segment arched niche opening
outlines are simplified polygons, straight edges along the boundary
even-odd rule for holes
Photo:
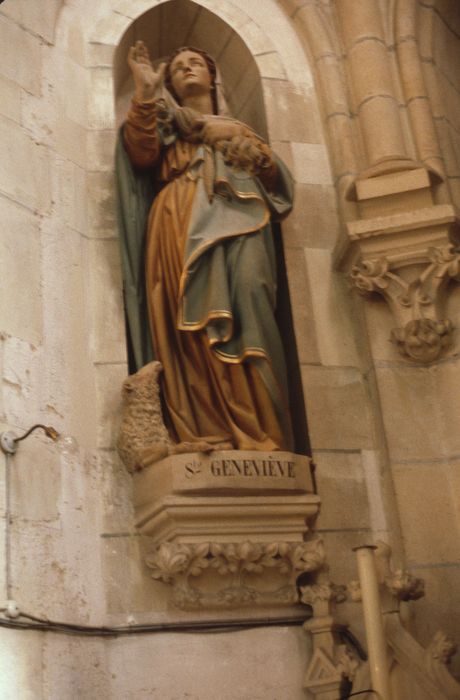
[[[128,49],[140,39],[146,44],[153,64],[157,65],[180,46],[195,46],[206,51],[215,58],[219,69],[230,114],[248,125],[264,139],[268,139],[267,123],[261,77],[256,61],[246,44],[234,29],[217,15],[191,0],[170,0],[152,8],[137,18],[126,30],[116,48],[114,59],[115,114],[117,127],[123,124],[135,88],[127,62]],[[277,301],[277,319],[284,344],[288,369],[289,388],[296,452],[302,454],[311,454],[300,370],[288,286],[282,239],[279,224],[274,224],[274,237],[277,254],[278,278]]]
[[[207,51],[217,61],[225,90],[225,96],[232,116],[249,125],[264,138],[267,138],[267,126],[259,71],[256,63],[248,48],[236,31],[215,14],[191,0],[171,0],[146,12],[133,22],[123,36],[117,48],[114,63],[114,76],[117,124],[121,123],[128,108],[133,89],[133,83],[126,59],[129,47],[139,40],[143,40],[148,48],[152,61],[158,63],[178,47],[187,45],[199,47]]]

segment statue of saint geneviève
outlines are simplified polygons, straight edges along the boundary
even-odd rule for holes
[[[209,449],[292,450],[292,433],[287,394],[286,368],[280,335],[274,317],[276,289],[276,269],[270,220],[281,220],[292,208],[292,177],[261,137],[246,125],[232,118],[228,113],[215,62],[204,50],[188,47],[178,49],[155,71],[145,45],[139,41],[130,49],[128,60],[135,82],[135,92],[116,155],[120,197],[120,225],[128,330],[138,369],[154,358],[163,364],[161,383],[167,429],[174,443],[209,444]]]

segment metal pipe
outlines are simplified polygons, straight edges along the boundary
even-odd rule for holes
[[[368,649],[370,671],[373,690],[379,694],[382,700],[391,700],[391,695],[387,648],[387,643],[385,638],[378,583],[374,555],[375,545],[365,545],[354,548],[357,558],[358,572],[361,588],[364,620]]]

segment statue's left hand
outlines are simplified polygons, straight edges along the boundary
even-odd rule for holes
[[[230,141],[233,137],[242,135],[245,133],[245,129],[243,125],[230,120],[220,119],[215,119],[212,117],[206,117],[204,125],[201,132],[201,136],[204,142],[210,145],[214,145],[217,141]]]

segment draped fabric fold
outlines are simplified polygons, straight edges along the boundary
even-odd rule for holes
[[[128,324],[138,368],[153,358],[149,342],[152,337],[155,355],[163,364],[162,390],[167,413],[167,426],[174,440],[232,444],[235,448],[269,450],[292,448],[292,434],[288,406],[286,372],[281,341],[274,317],[276,290],[276,269],[270,219],[280,219],[290,211],[292,199],[292,183],[286,167],[276,159],[265,175],[271,189],[264,186],[262,172],[259,178],[245,170],[229,167],[224,160],[224,152],[181,135],[176,119],[169,118],[167,138],[156,124],[157,105],[133,103],[117,148],[117,175],[119,198],[119,222]],[[155,182],[162,187],[153,199]],[[146,202],[152,204],[148,220]]]

